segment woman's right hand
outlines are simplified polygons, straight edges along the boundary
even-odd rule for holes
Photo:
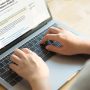
[[[48,77],[49,79],[49,71],[48,67],[44,61],[36,54],[32,51],[26,48],[22,48],[24,49],[19,50],[21,49],[16,49],[12,55],[11,54],[11,59],[13,63],[11,65],[10,63],[10,68],[20,76],[29,82],[32,88],[32,90],[51,90],[50,87]]]
[[[64,55],[72,55],[84,53],[86,48],[86,44],[84,43],[86,43],[84,39],[83,41],[79,36],[77,36],[71,32],[66,30],[57,28],[55,27],[51,27],[43,38],[41,42],[41,44],[43,44],[48,40],[56,41],[62,44],[62,46],[61,47],[57,47],[53,45],[47,45],[46,48],[47,50],[58,53]]]

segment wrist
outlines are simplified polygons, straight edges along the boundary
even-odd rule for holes
[[[82,42],[78,48],[81,49],[79,51],[80,53],[78,54],[90,54],[90,42],[86,40],[82,40]]]
[[[49,80],[47,79],[40,79],[36,80],[32,79],[34,80],[30,81],[29,82],[32,88],[32,90],[51,90]]]

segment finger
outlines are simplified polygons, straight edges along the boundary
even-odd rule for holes
[[[46,48],[49,52],[50,51],[54,52],[59,53],[59,50],[61,47],[60,48],[53,45],[48,45],[47,47],[46,45]]]
[[[17,73],[18,71],[18,66],[14,64],[10,64],[9,66],[13,71]]]
[[[48,34],[45,36],[44,37],[41,42],[41,44],[45,43],[47,40],[58,41],[59,43],[58,34]]]
[[[19,65],[21,61],[19,57],[14,54],[12,54],[10,58],[12,62],[13,61],[15,64]]]
[[[14,54],[20,58],[25,58],[25,54],[22,50],[18,49],[17,48],[14,52]]]
[[[27,54],[32,53],[32,51],[27,48],[23,48],[22,51]]]
[[[45,35],[50,34],[57,34],[61,32],[62,32],[63,29],[55,27],[50,27],[48,31]],[[40,43],[41,45],[43,41],[43,38]]]
[[[63,30],[60,28],[54,27],[50,27],[47,33],[45,34],[57,34],[61,32]]]

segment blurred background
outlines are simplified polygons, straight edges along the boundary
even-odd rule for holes
[[[67,23],[72,27],[79,32],[83,33],[84,34],[90,35],[90,0],[47,0],[49,7],[54,19],[60,20],[61,21],[65,21],[63,22]]]

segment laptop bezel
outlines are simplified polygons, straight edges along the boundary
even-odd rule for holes
[[[4,53],[4,52],[8,50],[12,47],[14,46],[21,41],[36,31],[41,28],[50,21],[52,20],[52,16],[50,12],[50,10],[48,6],[46,1],[44,0],[49,14],[51,16],[49,18],[44,21],[34,28],[30,30],[21,36],[10,43],[4,47],[0,49],[0,55]]]

